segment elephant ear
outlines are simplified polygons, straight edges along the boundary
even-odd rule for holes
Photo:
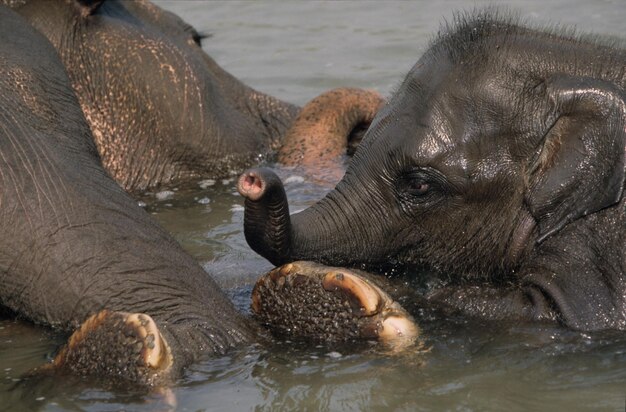
[[[548,81],[545,89],[554,109],[551,125],[541,141],[536,157],[530,166],[529,190],[526,200],[530,210],[538,225],[539,231],[538,242],[541,242],[574,220],[613,205],[621,199],[625,179],[626,105],[624,93],[614,85],[596,79],[559,76]]]

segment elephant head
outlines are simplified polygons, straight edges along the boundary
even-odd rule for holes
[[[280,182],[266,170],[249,170],[239,179],[239,190],[246,198],[245,232],[250,246],[275,264],[296,260],[313,260],[335,265],[390,262],[413,263],[464,278],[503,279],[526,264],[539,247],[590,216],[621,201],[624,184],[624,158],[626,114],[624,68],[624,51],[605,45],[531,30],[481,14],[474,19],[462,20],[451,30],[446,30],[411,70],[387,105],[377,114],[343,177],[334,190],[311,208],[290,217]]]
[[[223,177],[256,163],[266,155],[271,155],[285,143],[287,151],[293,149],[293,138],[285,136],[299,111],[298,107],[252,89],[221,68],[201,47],[204,36],[174,14],[165,11],[147,1],[125,2],[114,0],[20,0],[8,2],[38,30],[43,33],[58,51],[91,129],[104,166],[116,181],[129,191],[143,190],[149,187],[196,177]],[[335,95],[326,95],[323,108],[313,103],[316,112],[308,112],[324,124],[342,123],[341,117],[357,112],[345,106],[358,104],[360,97],[344,91],[352,100],[333,102]],[[343,104],[343,111],[333,111]]]
[[[191,177],[218,177],[228,175],[233,168],[256,163],[259,156],[277,148],[283,135],[298,111],[297,107],[251,89],[221,68],[200,46],[204,36],[178,17],[146,1],[126,2],[114,0],[73,1],[55,0],[26,0],[16,2],[15,10],[24,17],[51,42],[58,51],[92,132],[105,168],[125,189],[134,191]]]

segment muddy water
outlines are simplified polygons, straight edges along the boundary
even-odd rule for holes
[[[227,356],[195,364],[175,386],[147,395],[129,388],[110,388],[107,382],[68,378],[23,381],[23,373],[50,358],[62,338],[45,329],[10,320],[0,320],[0,410],[45,410],[49,411],[186,410],[236,411],[243,410],[521,410],[624,410],[626,406],[626,334],[615,332],[585,334],[548,326],[477,322],[443,316],[423,310],[416,313],[425,333],[427,351],[414,351],[397,357],[374,345],[331,346],[278,342],[273,348],[249,346]],[[453,0],[437,2],[337,2],[327,3],[163,1],[159,3],[211,35],[203,47],[229,71],[258,89],[299,104],[334,86],[370,87],[388,95],[427,45],[442,18],[450,19],[453,10],[470,9],[480,2]],[[242,202],[235,192],[233,180],[197,182],[186,188],[169,188],[138,199],[220,282],[241,310],[247,311],[251,283],[269,264],[249,251],[242,236]],[[505,2],[533,23],[558,22],[601,34],[619,36],[626,32],[626,3],[622,1],[557,0]],[[324,195],[328,188],[307,181],[293,171],[281,170],[294,211],[302,209]]]

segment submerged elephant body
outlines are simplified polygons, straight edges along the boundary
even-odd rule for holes
[[[474,315],[492,318],[556,319],[573,328],[588,330],[611,328],[626,329],[626,216],[624,196],[626,115],[626,51],[622,45],[591,38],[579,38],[527,28],[505,19],[481,12],[445,29],[409,73],[389,103],[378,113],[338,186],[316,205],[290,217],[280,185],[267,171],[250,171],[240,178],[240,190],[246,199],[246,235],[252,248],[277,265],[293,260],[313,260],[332,265],[380,264],[392,261],[423,267],[452,279],[447,286],[431,292],[430,300],[448,303]]]
[[[70,332],[92,315],[104,309],[114,312],[147,313],[154,319],[174,358],[168,372],[174,371],[206,354],[224,352],[229,348],[259,339],[253,325],[238,312],[200,265],[111,179],[102,166],[91,134],[58,56],[50,44],[15,13],[0,6],[0,90],[0,224],[4,230],[0,242],[0,305],[28,320]],[[96,366],[113,370],[116,366],[105,361]],[[106,348],[108,342],[101,340],[96,348]]]

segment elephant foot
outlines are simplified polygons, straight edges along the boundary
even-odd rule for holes
[[[68,370],[77,374],[120,379],[150,386],[155,385],[165,380],[172,365],[172,356],[169,348],[152,318],[146,314],[136,313],[114,312],[104,310],[86,320],[72,336],[53,361],[53,367],[58,370]]]
[[[295,262],[276,268],[257,281],[252,293],[252,310],[263,323],[276,333],[294,338],[304,338],[330,342],[334,342],[358,339],[376,339],[395,348],[405,347],[415,342],[419,334],[419,328],[408,313],[384,291],[353,271],[341,268],[333,268],[309,262]]]

